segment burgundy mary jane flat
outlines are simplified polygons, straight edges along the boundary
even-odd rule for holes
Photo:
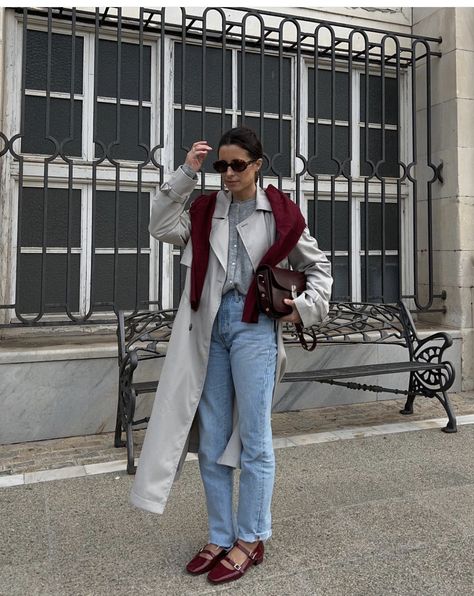
[[[226,554],[212,569],[208,575],[207,578],[210,582],[215,584],[233,581],[241,578],[248,570],[253,565],[258,565],[263,561],[264,555],[264,545],[262,541],[259,541],[253,551],[250,551],[237,541],[234,545],[247,555],[247,559],[240,565],[234,561]],[[227,568],[223,563],[224,559],[232,565],[231,569]]]
[[[224,549],[218,553],[212,551],[203,547],[199,551],[193,559],[186,565],[186,569],[188,573],[195,575],[203,574],[209,571],[225,556],[228,551]],[[205,553],[207,554],[212,558],[208,559],[201,555]]]

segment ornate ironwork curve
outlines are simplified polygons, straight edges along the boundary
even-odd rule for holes
[[[379,343],[394,344],[408,347],[410,340],[417,339],[411,320],[406,315],[406,309],[401,303],[396,305],[388,304],[339,302],[331,303],[329,312],[326,318],[319,324],[310,327],[315,333],[318,343],[344,344],[351,343]],[[288,325],[284,328],[285,342],[290,343],[297,343],[297,336],[293,328]]]
[[[143,313],[129,316],[124,319],[124,328],[125,352],[129,353],[133,350],[140,352],[140,360],[144,359],[142,353],[148,353],[152,357],[156,357],[159,352],[158,346],[161,343],[169,341],[176,312],[174,309]]]

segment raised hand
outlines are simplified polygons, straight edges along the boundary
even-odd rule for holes
[[[186,157],[185,163],[189,166],[196,172],[200,170],[204,161],[207,156],[208,152],[212,150],[212,147],[207,144],[207,141],[203,140],[194,142],[191,148]]]

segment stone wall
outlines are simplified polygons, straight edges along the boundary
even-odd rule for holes
[[[474,88],[474,8],[413,8],[413,33],[442,38],[440,46],[442,57],[432,61],[432,157],[435,164],[443,162],[444,184],[433,184],[434,293],[446,290],[446,313],[423,315],[423,319],[456,327],[461,330],[463,341],[462,366],[462,388],[467,391],[474,388],[474,202]],[[416,75],[422,89],[424,73],[422,65]],[[421,113],[426,108],[420,96],[416,109]],[[423,254],[420,254],[420,265],[426,265]],[[417,248],[423,248],[423,239]],[[423,158],[422,148],[419,157]]]
[[[0,420],[0,443],[5,444],[114,431],[116,417],[118,369],[116,343],[110,338],[102,337],[82,347],[79,341],[63,343],[60,338],[54,338],[40,346],[36,342],[14,341],[0,343],[0,400],[3,408]],[[407,359],[407,350],[393,345],[320,346],[313,352],[306,352],[298,346],[287,347],[288,371],[300,371],[324,368],[403,360]],[[283,383],[278,386],[274,402],[274,411],[302,410],[310,408],[393,399],[394,394],[352,390],[341,387],[304,382],[300,383]],[[360,378],[351,381],[407,390],[408,385],[408,373]],[[141,362],[135,381],[149,381],[159,377],[163,359]],[[446,358],[452,362],[457,372],[460,368],[461,341],[459,333],[453,332],[454,344],[447,351]],[[154,395],[145,395],[137,400],[136,420],[150,414]],[[418,410],[422,410],[426,398],[418,397],[415,403]],[[460,391],[460,384],[457,378],[450,391]],[[421,337],[431,334],[431,330],[419,333]],[[439,417],[446,415],[439,404]],[[400,409],[405,402],[405,396],[400,397]]]

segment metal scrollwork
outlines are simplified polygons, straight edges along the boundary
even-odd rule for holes
[[[419,394],[434,397],[438,390],[446,391],[451,387],[454,381],[454,370],[452,364],[449,362],[444,362],[442,368],[427,370],[421,370],[413,373],[414,391]]]
[[[319,324],[310,328],[315,332],[318,344],[329,343],[335,344],[358,343],[383,343],[400,345],[408,347],[408,342],[417,337],[411,320],[407,313],[405,307],[400,303],[396,305],[365,303],[337,302],[339,303],[331,303],[329,312],[325,319]],[[285,326],[284,331],[285,337],[288,343],[297,343],[297,337],[291,326]]]
[[[117,333],[119,344],[118,362],[119,366],[119,389],[115,436],[115,447],[127,446],[127,472],[133,474],[135,470],[134,459],[133,428],[149,421],[148,417],[139,420],[135,420],[136,399],[139,394],[151,393],[155,391],[157,382],[135,383],[133,376],[140,361],[156,358],[163,358],[167,351],[161,348],[169,341],[175,316],[176,310],[164,310],[160,311],[151,311],[125,316],[123,312],[119,312]],[[126,432],[126,441],[122,441],[122,432]]]

